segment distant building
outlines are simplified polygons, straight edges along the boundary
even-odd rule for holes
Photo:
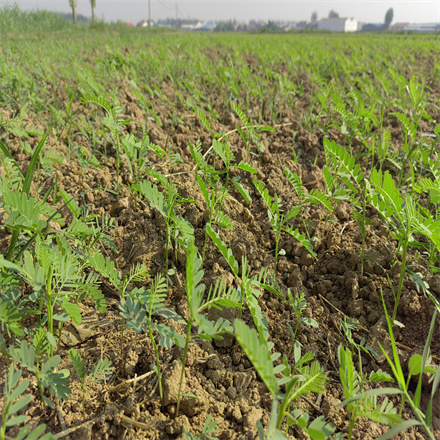
[[[396,23],[389,29],[394,32],[408,32],[431,33],[440,33],[440,23],[404,23]]]
[[[148,27],[148,20],[143,20],[138,23],[137,23],[136,27]],[[151,26],[154,26],[154,23],[151,19],[150,25],[151,23]]]
[[[407,22],[403,23],[396,23],[389,29],[396,32],[402,31],[410,24]]]
[[[297,23],[296,28],[297,30],[301,30],[307,28],[308,22],[306,21],[301,21]]]
[[[217,24],[215,23],[206,23],[206,24],[199,26],[196,27],[192,30],[206,32],[211,32],[216,28]]]
[[[403,31],[408,32],[412,32],[431,33],[440,32],[440,23],[420,23],[418,24],[409,24],[402,29]]]
[[[182,24],[180,27],[181,30],[185,31],[189,31],[193,30],[196,26],[197,25],[191,24]]]
[[[358,24],[356,18],[325,18],[318,21],[318,30],[326,30],[334,32],[356,32],[358,28]]]
[[[364,24],[361,29],[362,32],[379,32],[383,30],[384,30],[384,24],[382,23],[366,23],[368,24]]]

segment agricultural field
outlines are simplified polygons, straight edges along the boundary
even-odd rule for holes
[[[38,29],[38,16],[33,31],[18,26],[1,35],[0,46],[0,413],[0,439],[336,439],[440,439],[440,256],[440,42],[438,36],[297,34],[193,34],[139,30],[100,24],[92,28],[75,28],[54,19],[49,30]]]

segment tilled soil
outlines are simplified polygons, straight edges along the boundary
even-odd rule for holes
[[[256,421],[268,427],[272,399],[241,348],[232,337],[210,342],[195,338],[191,341],[184,379],[184,393],[193,393],[196,397],[183,397],[179,415],[175,416],[180,370],[181,349],[160,349],[163,378],[164,402],[159,399],[157,378],[151,367],[155,360],[152,342],[147,335],[124,329],[122,343],[118,293],[102,280],[102,291],[106,297],[107,311],[102,315],[87,301],[81,305],[83,320],[82,325],[67,324],[59,352],[64,362],[59,367],[71,369],[70,386],[72,392],[67,402],[59,401],[54,411],[40,403],[35,380],[30,377],[33,400],[27,411],[31,427],[46,422],[50,431],[71,439],[142,439],[185,438],[183,431],[199,434],[209,414],[217,423],[217,438],[222,439],[257,439]],[[392,311],[394,302],[388,279],[397,286],[400,270],[395,244],[374,208],[368,207],[367,216],[375,225],[367,227],[365,274],[360,273],[361,236],[350,205],[342,201],[330,216],[320,207],[306,206],[304,216],[317,256],[316,260],[290,236],[283,234],[280,246],[286,253],[279,258],[277,278],[284,293],[289,288],[295,297],[303,291],[307,302],[305,317],[316,319],[318,329],[300,323],[298,335],[304,353],[311,351],[324,368],[329,379],[326,391],[321,395],[311,395],[301,399],[297,405],[308,410],[313,418],[323,415],[339,431],[348,432],[347,410],[339,405],[344,399],[339,377],[338,345],[348,343],[341,326],[344,319],[355,318],[360,324],[353,334],[357,343],[364,339],[380,355],[379,343],[392,353],[381,298],[382,290],[388,310]],[[108,190],[116,179],[114,147],[109,145],[106,157],[100,156],[101,169],[89,167],[83,175],[76,160],[55,165],[53,176],[41,176],[40,186],[49,187],[57,174],[59,185],[73,195],[86,191],[83,202],[93,214],[112,216],[115,227],[114,241],[118,254],[105,247],[104,252],[124,274],[136,263],[145,264],[152,278],[165,268],[165,222],[158,212],[146,204],[135,204],[127,188],[129,177],[127,160],[122,160],[120,201]],[[308,106],[308,94],[297,100],[295,108],[279,108],[280,121],[268,121],[276,130],[262,135],[263,152],[252,146],[250,163],[257,171],[256,178],[264,183],[271,195],[277,194],[286,210],[299,202],[284,173],[285,168],[300,174],[307,190],[322,188],[325,159],[322,133],[308,131],[303,127],[301,109]],[[179,124],[167,120],[168,105],[157,102],[165,121],[161,126],[151,120],[147,132],[151,142],[167,148],[169,143],[184,161],[172,170],[180,195],[195,199],[196,203],[181,205],[178,212],[194,226],[197,248],[203,249],[207,211],[195,181],[194,163],[188,145],[200,141],[205,154],[212,145],[212,137],[191,111],[181,110]],[[245,255],[254,275],[264,267],[273,267],[275,242],[264,203],[252,183],[253,176],[243,171],[234,171],[251,195],[252,201],[248,205],[234,188],[222,207],[233,223],[233,231],[222,228],[219,233],[238,261]],[[408,278],[404,285],[397,318],[405,327],[395,329],[401,361],[405,369],[411,354],[422,353],[434,309],[431,301]],[[292,305],[265,291],[258,301],[268,320],[268,329],[275,350],[293,359],[291,334],[288,325],[295,328],[296,318]],[[82,391],[67,354],[72,346],[80,353],[89,368],[101,358],[110,358],[115,369],[108,383],[87,383],[84,413],[82,409]],[[168,292],[168,303],[186,320],[188,311],[185,289],[185,255],[179,251],[176,261],[171,257],[171,267],[175,269]],[[217,110],[222,117],[210,124],[215,133],[227,133],[237,163],[246,158],[246,146],[235,130],[241,121],[219,102]],[[226,261],[209,239],[204,264],[205,282],[208,286],[222,276],[230,286],[236,283]],[[120,103],[131,123],[123,129],[141,136],[140,128],[147,115],[127,88],[120,96]],[[376,439],[389,428],[362,418],[356,426],[353,439]],[[384,356],[375,357],[362,352],[361,360],[364,373],[379,369],[391,372]],[[18,139],[10,135],[7,146],[25,170],[30,157],[21,151]],[[440,399],[437,391],[433,411],[433,426],[436,437],[440,438]],[[440,363],[439,321],[431,347],[434,363]],[[413,428],[394,437],[407,440],[426,438],[422,430]],[[66,153],[64,143],[50,135],[45,146]],[[211,310],[208,316],[213,319],[222,316],[233,321],[238,312]],[[433,294],[440,295],[439,275],[434,275],[428,281]],[[152,157],[152,164],[167,174],[170,164]],[[334,128],[329,130],[330,139],[344,145],[344,137]],[[89,139],[78,133],[74,140],[86,148],[94,148]],[[77,105],[73,111],[92,119],[90,107]],[[305,438],[305,433],[290,427],[289,438]],[[3,228],[0,246],[6,250],[10,237]],[[431,390],[428,384],[423,388],[422,407],[426,404]],[[171,97],[173,85],[164,81],[161,89]],[[313,83],[304,81],[306,93],[313,94]],[[40,115],[32,124],[44,128],[44,118]],[[250,312],[245,311],[242,318],[252,326]],[[173,325],[182,335],[187,329],[178,323]],[[305,231],[298,216],[292,224]],[[66,208],[63,212],[67,225],[72,220]],[[403,418],[414,417],[405,406]],[[39,137],[31,137],[28,142],[35,146]],[[6,364],[0,361],[3,374]],[[397,407],[400,400],[392,398]]]

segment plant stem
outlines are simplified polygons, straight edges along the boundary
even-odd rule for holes
[[[169,263],[168,259],[169,245],[169,218],[167,218],[166,221],[166,241],[165,252],[166,268],[165,275],[167,282],[167,286],[168,284],[168,267]]]
[[[361,235],[362,237],[361,259],[361,277],[363,277],[364,266],[365,254],[366,231],[366,226],[365,221],[366,223],[366,189],[364,186],[363,197],[362,219]]]
[[[53,269],[53,265],[49,265],[49,272],[47,278],[46,290],[47,296],[47,328],[49,333],[53,336],[53,314],[52,293],[52,289]],[[49,345],[49,356],[52,357],[54,348],[50,342]]]
[[[409,240],[408,233],[403,244],[402,262],[401,267],[399,283],[397,292],[396,294],[394,308],[392,322],[394,323],[397,313],[397,311],[400,299],[404,281],[404,279],[406,272],[406,263],[407,249]]]
[[[205,259],[205,254],[207,242],[207,231],[205,226],[205,237],[203,249],[202,258],[202,263]],[[210,210],[209,220],[207,224],[209,224],[211,225],[213,211],[213,207],[211,205]],[[211,202],[213,202],[212,199]]]
[[[276,242],[275,247],[275,253],[274,270],[273,274],[274,280],[275,282],[276,278],[277,267],[278,255],[278,251],[280,235],[277,231],[275,237]]]
[[[185,367],[187,356],[188,347],[190,339],[190,336],[193,319],[191,316],[188,321],[186,337],[186,339],[183,356],[182,360],[181,371],[179,387],[177,404],[176,411],[176,417],[178,417],[179,413],[180,404],[181,398],[181,394]]]
[[[158,380],[159,391],[161,402],[162,405],[163,403],[163,399],[162,380],[160,368],[160,361],[158,348],[156,343],[154,337],[150,323],[149,323],[148,327],[149,331],[149,335],[151,340],[152,341],[155,353],[157,370]]]
[[[426,423],[424,417],[424,415],[414,403],[412,399],[410,397],[407,391],[405,390],[403,394],[403,395],[407,400],[411,407],[411,408],[428,436],[430,440],[436,440],[428,425]]]
[[[347,439],[350,440],[351,440],[353,434],[353,430],[356,419],[353,417],[352,417],[349,424],[349,430]]]

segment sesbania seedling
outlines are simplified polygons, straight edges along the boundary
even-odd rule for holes
[[[378,395],[399,394],[399,390],[392,388],[382,388],[366,391],[365,387],[366,383],[388,382],[393,382],[391,376],[381,370],[371,372],[367,380],[366,376],[362,372],[362,360],[359,353],[359,360],[360,372],[356,372],[353,361],[352,352],[347,348],[340,346],[338,354],[340,366],[339,370],[341,382],[343,387],[345,400],[340,404],[347,406],[349,421],[349,425],[348,440],[351,440],[354,426],[359,417],[365,417],[377,423],[385,424],[391,426],[397,426],[402,422],[402,418],[397,414],[397,410],[390,401],[386,398],[380,403],[377,399]],[[396,432],[390,431],[394,433],[386,437],[382,436],[381,438],[391,438]]]
[[[113,371],[112,363],[107,359],[100,359],[92,368],[88,375],[85,366],[85,360],[81,358],[80,354],[72,347],[69,351],[69,355],[72,361],[73,366],[77,375],[80,380],[82,388],[82,410],[85,417],[85,398],[86,384],[90,382],[97,381],[107,380]]]
[[[19,425],[27,421],[28,416],[24,414],[16,415],[19,411],[24,409],[28,405],[32,399],[30,394],[22,395],[28,388],[30,383],[27,379],[19,383],[22,376],[22,370],[15,371],[14,367],[10,365],[9,372],[5,373],[5,382],[3,392],[3,399],[2,422],[0,429],[0,440],[10,439],[6,434],[7,428]],[[38,440],[55,440],[57,437],[50,433],[43,434],[46,428],[45,424],[39,425],[29,433],[31,425],[27,424],[20,429],[16,438],[25,439],[23,438]]]
[[[87,263],[96,271],[110,281],[120,296],[122,301],[126,296],[127,289],[133,282],[144,282],[148,279],[149,274],[145,266],[141,264],[139,264],[132,266],[128,275],[123,276],[121,272],[115,267],[115,263],[108,258],[107,259],[100,253],[96,253],[87,260]],[[121,328],[121,354],[124,346],[124,330],[125,324],[123,321]]]
[[[381,218],[390,231],[392,237],[398,241],[398,249],[402,254],[402,260],[400,270],[400,275],[397,290],[392,286],[394,298],[394,309],[391,322],[395,321],[402,291],[405,276],[407,269],[407,253],[413,234],[420,234],[433,241],[438,243],[440,235],[440,224],[430,217],[425,217],[422,211],[418,211],[416,203],[409,194],[402,197],[399,190],[397,189],[393,178],[388,171],[383,172],[373,169],[369,179],[366,183],[368,190],[368,197],[370,202],[380,214]]]
[[[393,322],[390,318],[387,311],[382,291],[381,290],[382,302],[387,322],[388,332],[390,336],[393,355],[392,359],[379,342],[379,345],[391,368],[400,390],[392,389],[394,394],[398,393],[402,395],[401,413],[405,402],[407,401],[418,420],[407,420],[399,424],[388,432],[392,435],[382,437],[383,440],[390,438],[399,432],[412,426],[421,425],[428,436],[429,440],[436,440],[431,428],[432,422],[433,399],[440,384],[440,367],[436,370],[429,367],[429,359],[428,355],[434,330],[437,313],[436,309],[432,317],[428,336],[426,340],[424,349],[423,356],[417,354],[412,356],[408,364],[409,370],[409,376],[419,375],[416,391],[413,396],[409,392],[409,377],[406,382],[405,379],[393,331]],[[422,383],[422,377],[425,372],[434,373],[431,392],[426,411],[420,409]],[[376,394],[381,394],[379,389]]]
[[[281,353],[270,353],[274,345],[267,337],[253,329],[249,328],[243,321],[236,319],[234,323],[236,338],[276,402],[276,430],[280,430],[283,420],[287,417],[288,426],[296,422],[298,417],[293,416],[289,409],[303,395],[323,393],[327,379],[328,380],[318,362],[314,361],[309,365],[304,365],[312,360],[315,355],[308,353],[297,361],[293,371],[284,362],[276,366],[274,363]],[[328,435],[321,437],[325,439],[335,431],[328,426]],[[281,386],[285,386],[285,392],[281,392]],[[280,373],[284,374],[282,378],[277,378]]]
[[[230,307],[235,308],[239,307],[239,294],[237,290],[232,288],[227,288],[225,282],[220,281],[210,288],[208,295],[204,299],[204,294],[206,286],[201,282],[203,278],[204,272],[201,268],[202,262],[198,255],[198,249],[191,242],[187,248],[186,281],[186,292],[189,310],[189,315],[185,340],[185,344],[182,359],[182,366],[179,387],[176,413],[178,416],[180,406],[182,386],[186,361],[193,323],[198,325],[198,330],[197,337],[210,341],[214,339],[221,339],[223,333],[232,331],[232,327],[230,322],[223,318],[219,318],[215,323],[211,321],[201,312],[210,307],[214,307],[220,309],[223,307]]]
[[[252,125],[252,124],[237,104],[232,103],[232,107],[239,117],[243,125],[236,128],[240,135],[245,143],[247,152],[246,157],[246,162],[249,163],[250,159],[250,150],[251,142],[255,144],[261,152],[264,152],[264,148],[260,141],[261,136],[260,133],[266,131],[275,131],[272,127],[268,126]]]
[[[266,335],[268,335],[267,324],[267,320],[258,303],[258,299],[261,295],[261,291],[259,289],[261,276],[250,277],[250,270],[247,259],[244,255],[242,258],[241,275],[239,265],[232,253],[231,249],[229,249],[210,225],[207,225],[207,232],[227,262],[237,280],[239,287],[238,291],[240,295],[239,310],[239,320],[241,317],[244,305],[246,304],[252,316],[254,323],[260,331]]]
[[[165,306],[167,287],[166,281],[164,277],[159,274],[154,278],[150,289],[140,288],[133,289],[126,297],[122,299],[119,307],[122,318],[126,320],[127,328],[133,328],[139,334],[143,332],[148,333],[154,348],[156,362],[155,369],[158,378],[159,392],[161,400],[163,400],[163,396],[161,366],[158,345],[166,348],[170,348],[176,343],[179,347],[183,347],[185,343],[184,337],[178,333],[171,327],[163,323],[156,323],[152,320],[153,316],[160,316],[166,319],[171,319],[178,323],[184,324],[185,320],[172,309]],[[154,332],[158,334],[160,338],[158,343],[156,343]]]
[[[313,249],[311,243],[306,239],[304,235],[300,233],[298,229],[293,229],[293,226],[288,226],[287,222],[296,216],[300,212],[301,208],[300,206],[294,206],[284,214],[282,212],[281,203],[276,193],[272,199],[267,188],[264,189],[262,182],[258,181],[254,178],[253,182],[257,190],[260,194],[268,208],[267,212],[275,237],[275,257],[273,273],[276,279],[277,264],[279,252],[278,253],[279,244],[282,232],[285,232],[289,234],[299,241],[310,253],[316,259],[316,255]]]
[[[186,245],[188,242],[193,240],[192,226],[182,218],[178,216],[175,210],[178,205],[184,203],[189,203],[196,202],[192,199],[181,197],[172,181],[161,174],[157,172],[149,172],[162,183],[166,190],[166,193],[161,192],[156,185],[146,180],[142,181],[137,185],[133,185],[133,188],[149,200],[151,206],[156,209],[161,214],[165,221],[166,227],[165,262],[165,273],[168,278],[168,264],[169,258],[168,254],[171,236],[176,238],[175,244],[177,253],[177,231],[180,231],[182,238],[181,244]]]
[[[115,143],[116,157],[116,182],[117,194],[118,200],[120,193],[120,173],[121,151],[121,144],[120,133],[124,126],[126,125],[131,121],[123,119],[123,110],[119,103],[119,101],[114,97],[110,100],[103,97],[91,94],[89,95],[85,94],[81,101],[84,104],[92,103],[101,107],[106,111],[106,115],[103,120],[104,125],[109,129]]]

